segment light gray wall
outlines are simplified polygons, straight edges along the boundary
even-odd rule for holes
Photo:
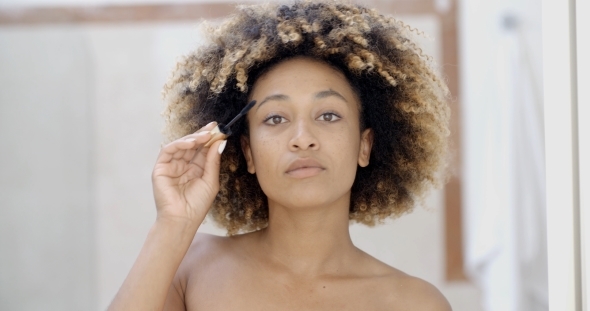
[[[92,189],[93,180],[92,161],[94,145],[92,139],[92,83],[93,69],[89,59],[85,35],[78,29],[62,28],[20,29],[0,29],[0,283],[0,310],[92,310],[96,303],[95,258],[96,251]]]

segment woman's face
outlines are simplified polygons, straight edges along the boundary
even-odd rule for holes
[[[248,165],[248,171],[256,174],[262,189],[269,199],[269,203],[276,203],[289,207],[315,207],[333,203],[339,200],[349,200],[350,192],[356,174],[357,164],[364,167],[368,164],[372,141],[372,133],[370,129],[360,132],[359,111],[360,104],[359,99],[342,73],[323,63],[309,58],[297,57],[280,63],[264,74],[256,81],[249,97],[258,103],[248,112],[249,138],[242,137],[242,146]]]

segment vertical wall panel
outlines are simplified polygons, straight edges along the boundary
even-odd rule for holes
[[[587,29],[590,29],[590,19],[586,18],[590,15],[590,2],[585,0],[576,1],[577,56],[578,108],[578,121],[579,179],[580,211],[581,247],[582,289],[583,311],[590,311],[590,121],[590,87],[590,60],[587,55],[590,55],[590,38],[587,34]]]
[[[577,145],[576,84],[575,20],[574,1],[557,1],[543,0],[543,46],[545,129],[547,204],[549,299],[550,310],[581,310],[579,250],[579,218]]]
[[[94,305],[94,243],[90,188],[91,178],[90,157],[92,146],[89,113],[91,90],[89,83],[90,66],[84,38],[79,30],[59,28],[6,28],[0,30],[0,310],[92,310]]]

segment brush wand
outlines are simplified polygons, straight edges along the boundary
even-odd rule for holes
[[[243,116],[247,114],[250,109],[257,103],[253,100],[247,104],[240,112],[237,116],[232,119],[227,125],[219,124],[212,130],[210,131],[211,137],[209,141],[205,143],[204,147],[210,147],[215,141],[225,139],[232,134],[230,127],[233,124]]]
[[[227,135],[231,135],[231,131],[229,130],[230,126],[238,120],[243,116],[248,113],[249,110],[256,104],[256,100],[253,100],[247,104],[240,112],[236,117],[235,117],[226,125],[221,127],[220,130],[223,133]]]

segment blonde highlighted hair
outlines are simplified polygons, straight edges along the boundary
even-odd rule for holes
[[[449,109],[447,103],[449,96],[445,83],[432,68],[430,60],[410,38],[411,28],[401,22],[360,5],[331,1],[297,1],[289,4],[265,4],[237,6],[237,12],[216,27],[206,27],[208,42],[197,50],[185,56],[177,65],[163,92],[165,103],[166,131],[169,141],[188,134],[212,121],[226,122],[247,104],[248,93],[256,79],[274,65],[296,56],[306,56],[329,64],[344,74],[361,99],[361,128],[373,128],[374,143],[369,166],[358,169],[352,189],[349,219],[368,225],[409,212],[432,186],[440,186],[444,181],[447,158]],[[211,216],[231,234],[263,228],[268,224],[268,209],[267,200],[255,176],[248,173],[240,144],[240,136],[248,136],[246,120],[242,120],[232,128],[234,135],[230,136],[221,161],[220,189],[211,211]]]

